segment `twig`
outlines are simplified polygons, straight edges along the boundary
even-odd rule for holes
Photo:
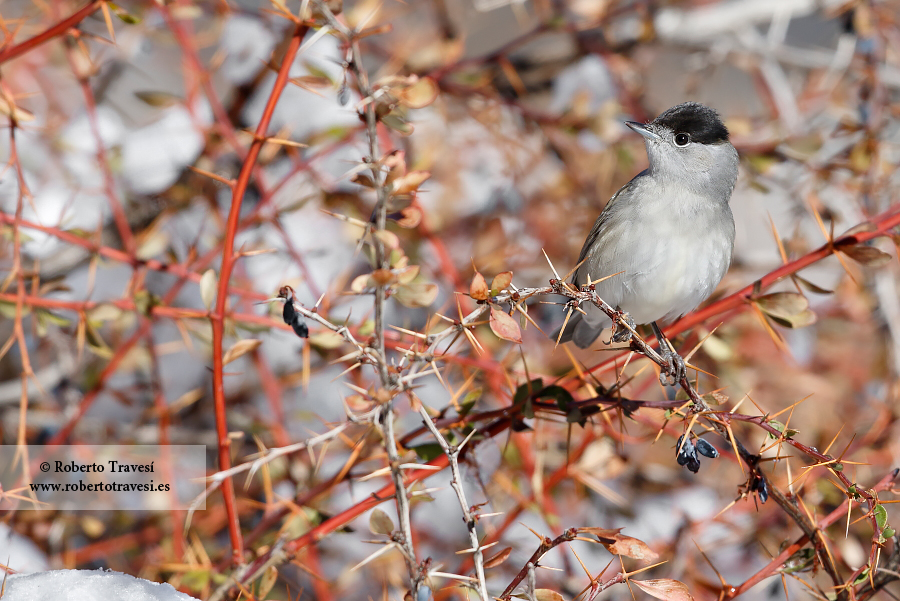
[[[470,540],[470,549],[473,553],[474,563],[479,586],[479,593],[483,601],[491,601],[487,591],[484,569],[484,558],[476,528],[477,518],[472,512],[466,498],[458,463],[459,454],[467,441],[478,431],[473,428],[471,432],[459,446],[451,446],[443,435],[437,428],[422,404],[419,404],[419,412],[426,426],[430,430],[448,458],[451,472],[451,486],[455,492],[459,501]]]

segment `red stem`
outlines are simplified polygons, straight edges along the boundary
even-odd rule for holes
[[[101,4],[101,0],[93,0],[83,8],[37,35],[17,45],[7,47],[0,51],[0,64],[17,57],[56,37],[63,35],[69,30],[95,11]]]
[[[239,223],[241,205],[259,154],[266,140],[266,134],[278,100],[289,79],[289,72],[301,43],[308,29],[306,25],[297,25],[283,59],[274,86],[256,130],[254,140],[250,147],[233,190],[231,205],[226,226],[215,308],[210,315],[213,338],[213,389],[216,425],[219,450],[219,468],[222,472],[231,468],[231,462],[225,404],[223,350],[224,324],[228,294],[228,285],[235,261],[234,242]],[[234,485],[231,478],[226,478],[222,485],[232,550],[232,561],[236,564],[243,563],[243,543],[236,511]]]

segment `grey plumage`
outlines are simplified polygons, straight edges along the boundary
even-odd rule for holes
[[[596,221],[581,250],[579,262],[584,261],[572,279],[577,286],[619,272],[624,272],[596,284],[596,292],[609,304],[629,314],[635,323],[670,322],[691,311],[712,294],[731,263],[735,230],[729,203],[738,173],[738,154],[728,139],[728,132],[715,111],[697,103],[684,103],[671,108],[646,125],[628,122],[629,127],[644,137],[650,166],[624,186],[613,196]],[[574,312],[560,341],[573,341],[581,348],[588,348],[611,321],[597,307],[584,305],[587,316]]]

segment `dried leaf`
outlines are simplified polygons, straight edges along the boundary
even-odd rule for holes
[[[888,263],[892,260],[892,256],[880,250],[873,246],[863,245],[856,245],[847,247],[840,247],[839,250],[846,255],[858,262],[869,267],[879,267]]]
[[[715,406],[721,405],[727,403],[729,399],[729,397],[717,391],[715,391],[702,395],[702,398],[708,405]]]
[[[510,284],[512,280],[513,273],[510,271],[506,271],[498,274],[493,278],[491,285],[491,290],[497,292],[506,289]]]
[[[595,527],[581,527],[577,530],[581,533],[591,534],[596,535],[602,544],[611,544],[615,542],[616,537],[623,528],[607,529]]]
[[[356,293],[360,293],[368,287],[374,287],[374,282],[370,281],[370,274],[363,274],[356,277],[351,284],[350,289]]]
[[[807,290],[819,294],[833,294],[834,291],[823,288],[796,274],[794,274],[790,277],[801,286]]]
[[[431,173],[427,171],[412,171],[398,178],[393,181],[393,192],[397,194],[408,194],[416,191],[422,183],[431,177]]]
[[[520,328],[516,320],[503,311],[492,306],[490,314],[490,328],[498,337],[518,344],[522,343],[522,337]]]
[[[372,282],[375,286],[386,286],[395,283],[396,279],[395,275],[388,269],[377,269],[369,275]]]
[[[362,173],[357,173],[352,176],[351,181],[352,182],[359,185],[370,188],[375,188],[375,184],[370,175]]]
[[[171,93],[158,91],[138,91],[133,94],[146,104],[153,107],[160,108],[164,108],[184,103],[183,99]]]
[[[375,534],[390,535],[394,530],[394,524],[390,517],[382,510],[376,508],[371,512],[369,523],[370,530]]]
[[[276,566],[270,566],[264,573],[260,580],[259,587],[256,593],[257,598],[261,599],[265,599],[276,583],[278,578],[278,570]]]
[[[399,101],[404,105],[410,108],[417,109],[430,105],[438,97],[439,89],[437,84],[432,78],[424,77],[419,79],[414,84],[407,87],[400,91],[399,96]]]
[[[658,559],[658,554],[651,550],[647,544],[640,540],[635,538],[617,533],[613,536],[615,543],[605,545],[608,551],[616,555],[620,555],[640,560],[651,561]]]
[[[395,289],[393,296],[399,302],[407,307],[414,308],[423,308],[431,305],[437,297],[439,289],[436,284],[424,282],[412,282],[407,284],[398,285]]]
[[[374,233],[375,237],[381,241],[387,249],[398,249],[400,245],[399,237],[395,234],[387,230],[379,230]]]
[[[487,300],[490,296],[490,290],[483,275],[476,271],[470,286],[470,296],[476,300]]]
[[[136,257],[141,260],[147,260],[155,257],[164,252],[168,246],[169,242],[169,236],[167,232],[160,228],[152,228],[147,235],[142,238],[136,252]]]
[[[411,283],[418,275],[420,271],[420,267],[417,265],[411,265],[401,269],[397,270],[395,275],[398,283],[403,284]]]
[[[779,324],[791,328],[798,328],[810,325],[816,321],[816,315],[808,308],[809,304],[805,296],[796,292],[778,292],[758,297],[754,301],[759,309]]]
[[[215,271],[212,269],[208,269],[202,276],[199,283],[201,298],[203,303],[208,311],[211,307],[216,295],[217,287],[217,277]]]
[[[415,206],[408,206],[400,210],[399,218],[395,219],[396,223],[401,227],[409,229],[418,226],[421,222],[423,215],[423,213],[421,209]]]
[[[336,349],[342,345],[344,341],[342,336],[331,330],[325,330],[309,337],[309,343],[314,346],[321,349],[326,350]]]
[[[877,229],[874,223],[867,221],[855,225],[849,229],[841,234],[838,238],[843,238],[845,237],[862,233],[866,233],[875,231]]]
[[[258,339],[244,339],[237,342],[223,354],[223,365],[226,365],[247,353],[252,351],[262,344],[262,340]]]
[[[648,594],[664,601],[694,601],[686,585],[676,580],[670,579],[656,579],[643,581],[631,580],[632,583]]]
[[[513,547],[507,547],[488,559],[484,563],[484,568],[488,569],[499,566],[507,560],[511,553]]]

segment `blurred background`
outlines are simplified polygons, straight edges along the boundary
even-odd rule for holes
[[[895,2],[780,0],[665,2],[598,0],[347,0],[339,19],[368,34],[359,41],[363,66],[377,90],[414,74],[426,98],[394,105],[377,130],[381,152],[401,150],[409,170],[428,171],[402,226],[388,226],[419,275],[406,297],[388,301],[388,324],[431,334],[476,306],[466,294],[476,269],[487,277],[512,270],[514,286],[542,286],[557,273],[572,270],[584,239],[610,195],[647,165],[642,142],[622,122],[647,121],[674,104],[693,99],[713,107],[722,115],[742,159],[732,203],[737,229],[734,263],[713,299],[724,298],[858,225],[871,232],[896,210],[900,153],[900,13]],[[3,444],[59,442],[207,444],[216,467],[209,317],[232,192],[294,28],[282,13],[302,10],[299,2],[93,2],[79,20],[57,26],[85,4],[7,0],[2,4],[0,180],[0,315],[0,436]],[[281,320],[281,302],[265,302],[289,284],[303,305],[366,336],[371,334],[372,296],[353,293],[352,282],[372,269],[358,241],[374,205],[374,193],[355,179],[369,144],[358,111],[364,106],[340,36],[309,32],[291,68],[241,207],[225,345],[248,339],[262,341],[226,366],[225,388],[234,462],[259,449],[303,441],[344,421],[373,383],[371,368],[354,369],[346,343],[311,321],[309,340],[298,339]],[[572,525],[624,529],[668,561],[650,574],[684,581],[696,599],[718,599],[721,582],[739,587],[803,532],[774,502],[760,503],[724,439],[709,437],[724,455],[692,475],[673,461],[681,423],[659,409],[610,413],[579,426],[549,413],[473,446],[462,467],[470,504],[483,503],[479,532],[511,555],[488,572],[488,588],[498,596],[540,543],[527,529],[553,537]],[[847,478],[868,489],[898,465],[900,341],[899,232],[894,226],[865,246],[822,257],[768,290],[803,294],[809,306],[767,312],[749,301],[697,324],[674,343],[699,366],[699,392],[720,391],[741,414],[778,414],[803,443],[844,459]],[[163,581],[203,599],[220,583],[229,549],[220,495],[186,527],[183,513],[18,512],[0,516],[0,560],[25,573],[55,567],[104,567]],[[666,400],[651,364],[598,344],[590,351],[557,347],[546,335],[561,324],[566,311],[549,297],[530,303],[521,346],[497,339],[485,323],[473,331],[481,350],[463,338],[447,349],[438,375],[416,380],[418,398],[436,412],[506,408],[520,384],[538,377],[567,385],[578,399],[594,396],[588,384],[625,382],[620,394],[633,399]],[[359,425],[322,447],[273,462],[266,477],[238,478],[238,507],[249,553],[261,554],[280,537],[296,537],[386,484],[384,448],[372,431]],[[375,548],[366,513],[282,566],[269,599],[403,598],[407,570],[398,551],[387,552],[353,571]],[[444,472],[417,484],[412,513],[417,552],[448,572],[468,573],[466,528]],[[803,469],[813,461],[781,445],[765,450],[763,469],[778,489],[797,496],[810,520],[822,519],[847,497],[826,469]],[[845,577],[870,560],[873,526],[857,511],[826,531],[828,551]],[[767,599],[832,589],[828,578],[813,559],[795,569],[781,566],[741,598]],[[590,583],[574,554],[562,547],[546,555],[537,583],[572,599]],[[401,399],[396,430],[406,461],[428,460],[428,432],[410,438],[422,419]],[[606,577],[640,565],[592,544],[572,546],[593,577],[615,559]],[[772,444],[765,432],[748,424],[734,430],[754,452]],[[454,581],[436,578],[428,590],[440,599],[467,598]],[[413,339],[394,328],[390,342],[407,348]],[[619,585],[603,595],[624,599],[632,593]],[[48,31],[40,44],[17,46]]]

